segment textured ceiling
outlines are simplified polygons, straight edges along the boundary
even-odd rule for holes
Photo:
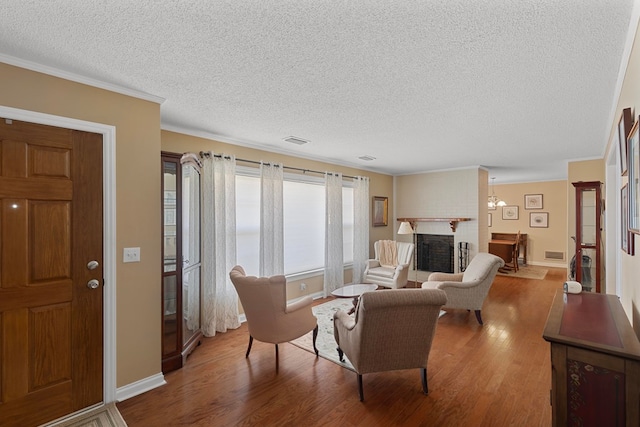
[[[402,174],[475,166],[486,166],[497,182],[566,179],[567,160],[602,157],[609,135],[617,81],[634,0],[470,0],[422,1],[410,0],[180,1],[158,0],[3,0],[0,6],[0,53],[167,99],[161,106],[163,127],[212,137],[227,142],[391,174]],[[312,142],[301,147],[282,141],[292,135]],[[377,158],[368,162],[357,159],[365,154]]]

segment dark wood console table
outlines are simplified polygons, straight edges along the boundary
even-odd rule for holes
[[[558,291],[551,307],[543,335],[543,339],[551,343],[552,384],[551,397],[553,426],[579,425],[584,426],[640,426],[640,344],[619,301],[618,296],[585,292],[578,294],[568,294]]]
[[[515,241],[517,233],[511,233],[491,232],[491,240],[508,240]],[[523,254],[523,262],[526,266],[527,262],[527,243],[528,239],[527,234],[521,234],[520,237],[519,256],[520,252]]]

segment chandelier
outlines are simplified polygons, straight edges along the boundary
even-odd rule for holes
[[[492,181],[491,187],[492,193],[488,198],[488,208],[494,209],[498,206],[501,207],[506,206],[506,202],[498,198],[495,194],[494,188],[494,184],[495,177],[491,177]]]

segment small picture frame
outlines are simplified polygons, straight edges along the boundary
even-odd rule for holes
[[[629,188],[626,183],[621,189],[621,231],[621,249],[626,253],[630,255],[634,255],[635,249],[634,240],[634,234],[629,231]]]
[[[633,126],[631,108],[624,108],[619,119],[618,128],[619,157],[620,159],[620,173],[622,177],[628,174],[628,149],[627,138]]]
[[[628,192],[629,210],[629,230],[636,234],[640,234],[640,137],[638,129],[639,124],[637,119],[628,137],[628,184],[629,188]]]
[[[549,214],[548,212],[530,212],[530,221],[529,226],[532,228],[548,228],[548,224]]]
[[[381,226],[388,226],[388,197],[373,196],[372,212],[373,224],[374,227]]]
[[[525,197],[525,209],[529,210],[536,209],[543,209],[543,195],[541,194],[525,194],[524,199]]]
[[[519,207],[515,205],[513,206],[504,206],[502,209],[502,219],[505,220],[518,220],[519,218]]]
[[[492,227],[492,214],[490,213],[488,213],[488,227]]]

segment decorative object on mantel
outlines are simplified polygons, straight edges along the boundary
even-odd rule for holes
[[[492,182],[491,187],[492,193],[488,198],[488,208],[492,210],[495,210],[497,206],[503,207],[506,206],[506,202],[498,198],[495,194],[494,187],[494,183],[495,177],[491,177]]]
[[[405,221],[406,222],[401,222],[400,226],[398,230],[397,234],[413,234],[414,252],[414,265],[413,267],[415,271],[415,283],[417,284],[418,280],[417,257],[417,248],[416,233],[415,222],[413,228],[410,223]]]
[[[459,222],[471,221],[471,218],[458,217],[456,218],[397,218],[397,221],[402,222],[409,222],[411,226],[414,230],[416,226],[415,223],[418,222],[448,222],[452,231],[455,232],[458,221]]]

